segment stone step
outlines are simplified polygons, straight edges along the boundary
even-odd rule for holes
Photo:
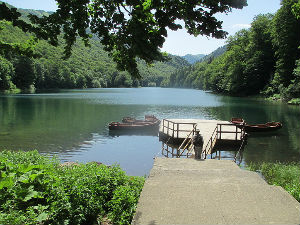
[[[182,170],[186,171],[191,170],[200,170],[215,169],[228,170],[226,169],[235,170],[239,170],[240,168],[233,161],[229,160],[206,159],[204,160],[199,159],[183,158],[167,158],[157,157],[159,158],[155,158],[153,169],[168,170]]]
[[[240,169],[236,170],[235,169],[231,170],[214,169],[208,170],[186,170],[188,171],[180,170],[177,171],[173,170],[165,170],[153,169],[150,174],[146,182],[147,182],[151,185],[159,185],[162,183],[168,184],[174,186],[182,186],[196,184],[200,182],[205,184],[206,183],[217,185],[220,183],[227,184],[233,184],[231,183],[240,184],[255,184],[268,185],[257,173]],[[165,178],[169,178],[166,180]]]

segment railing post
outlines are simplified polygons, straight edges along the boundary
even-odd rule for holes
[[[179,123],[177,123],[177,140],[179,136]]]
[[[173,124],[173,129],[172,136],[174,139],[174,121]]]
[[[211,136],[210,141],[211,142],[210,145],[211,145],[210,150],[212,154],[212,138]]]
[[[238,135],[237,131],[238,133],[238,127],[236,125],[236,138],[235,138],[237,141],[237,135],[238,137],[237,133]],[[242,130],[240,131],[242,132]],[[242,135],[242,133],[240,134]]]
[[[167,135],[169,135],[169,119],[168,121],[168,126],[167,131]]]
[[[222,130],[222,125],[220,123],[220,132],[219,130],[220,138],[219,138],[221,141],[222,137],[221,138]]]
[[[163,119],[163,122],[162,127],[163,125],[162,131],[164,134],[164,125],[165,119]]]

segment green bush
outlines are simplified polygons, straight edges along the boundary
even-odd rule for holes
[[[134,177],[128,176],[117,166],[109,167],[95,163],[79,164],[67,166],[61,166],[58,160],[45,157],[40,155],[37,151],[23,152],[1,151],[0,156],[0,224],[93,224],[100,223],[102,218],[107,218],[114,224],[130,224],[144,181],[144,177]]]
[[[288,104],[295,105],[300,105],[300,98],[293,98],[295,99],[291,99],[288,103]]]
[[[299,177],[300,171],[300,165],[295,163],[286,164],[280,163],[268,163],[256,164],[252,163],[251,165],[250,163],[249,169],[253,171],[260,171],[265,178],[268,183],[274,185],[280,186],[282,187],[292,195],[296,200],[300,202],[300,181]]]

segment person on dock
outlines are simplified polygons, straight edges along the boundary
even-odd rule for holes
[[[192,138],[192,143],[194,147],[195,156],[196,160],[197,158],[201,158],[202,149],[203,145],[203,139],[202,135],[201,135],[199,130],[196,130],[196,131]]]

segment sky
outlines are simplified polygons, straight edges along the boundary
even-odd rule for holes
[[[179,30],[177,31],[168,31],[168,37],[167,37],[163,47],[161,50],[172,54],[177,55],[183,56],[187,54],[208,54],[222,46],[226,43],[226,39],[219,39],[209,38],[205,36],[201,36],[195,37],[189,34],[184,30]],[[217,18],[223,21],[223,29],[227,31],[229,35],[233,35],[239,30],[245,28],[249,28],[252,21],[255,16],[259,14],[274,13],[280,8],[280,0],[248,0],[248,6],[243,8],[242,10],[235,9],[227,15],[223,14],[219,14]],[[18,8],[31,9],[43,10],[48,11],[55,11],[57,8],[55,0],[2,0]]]

